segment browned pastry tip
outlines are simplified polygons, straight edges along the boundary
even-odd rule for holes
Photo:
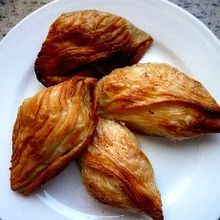
[[[167,64],[150,63],[139,64],[128,67],[116,69],[110,74],[101,79],[97,84],[95,92],[98,113],[101,117],[123,121],[130,128],[144,134],[164,136],[174,140],[179,140],[194,137],[206,133],[220,133],[220,107],[204,87],[202,84],[176,69]]]
[[[11,160],[11,189],[25,195],[26,195],[37,189],[40,185],[61,171],[72,160],[76,157],[79,153],[89,142],[96,125],[96,121],[95,111],[93,103],[93,92],[96,81],[94,78],[78,77],[74,77],[69,80],[52,87],[47,88],[42,90],[32,97],[25,99],[19,109],[14,127],[12,140],[13,144],[13,152]]]
[[[46,39],[43,44],[41,49],[35,62],[35,70],[38,80],[46,86],[54,85],[67,79],[74,75],[81,75],[99,78],[109,73],[115,68],[130,65],[137,63],[149,47],[153,40],[150,35],[139,29],[122,17],[109,13],[96,10],[83,10],[62,14],[51,26]]]
[[[123,125],[115,121],[99,118],[93,141],[80,157],[80,166],[83,182],[88,192],[97,200],[105,204],[117,207],[130,209],[137,211],[143,211],[154,219],[159,220],[163,220],[162,205],[160,195],[155,183],[153,168],[147,158],[141,150],[133,134]]]

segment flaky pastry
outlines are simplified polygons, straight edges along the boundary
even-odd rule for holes
[[[35,63],[35,70],[38,80],[42,82],[45,86],[48,86],[56,84],[67,79],[73,75],[78,75],[91,76],[99,78],[106,74],[110,73],[113,69],[137,63],[144,53],[152,43],[152,39],[150,35],[139,29],[122,17],[110,13],[93,10],[83,10],[63,14],[51,25],[47,37],[42,46]]]
[[[88,192],[97,200],[105,204],[117,207],[126,208],[139,211],[143,211],[154,219],[159,220],[163,219],[161,198],[155,183],[153,169],[149,161],[140,148],[133,134],[123,125],[111,120],[100,118],[97,125],[93,141],[82,155],[79,162],[83,181]]]
[[[91,93],[93,92],[96,80],[94,78],[75,77],[58,85],[44,89],[32,97],[25,99],[19,109],[13,131],[13,152],[11,162],[11,189],[25,195],[26,195],[37,189],[39,185],[55,175],[59,172],[87,145],[94,130],[96,125],[96,119],[94,115],[95,110],[92,102],[93,98]]]
[[[144,134],[164,136],[173,139],[178,140],[197,136],[206,133],[215,132],[220,132],[220,107],[203,86],[199,82],[192,79],[190,77],[167,64],[151,63],[139,64],[128,67],[116,69],[110,75],[106,76],[98,82],[95,92],[98,104],[98,113],[101,117],[123,121],[129,128],[134,129]]]

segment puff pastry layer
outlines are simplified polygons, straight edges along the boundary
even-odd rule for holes
[[[220,107],[203,86],[199,82],[192,79],[185,74],[166,64],[152,63],[140,64],[114,70],[111,74],[98,81],[95,93],[98,104],[98,113],[101,117],[119,120],[125,122],[128,127],[145,134],[163,136],[177,140],[188,138],[200,135],[204,133],[216,132],[220,132]]]
[[[60,171],[87,145],[96,125],[96,119],[94,114],[93,99],[91,93],[93,92],[96,80],[94,78],[74,77],[73,78],[58,85],[42,90],[32,97],[25,100],[20,107],[17,116],[13,131],[13,152],[11,162],[11,189],[25,195],[37,189],[39,185],[55,175]]]
[[[160,198],[160,194],[155,183],[153,169],[149,161],[141,150],[133,134],[124,126],[114,121],[100,118],[97,126],[93,141],[81,157],[80,164],[81,171],[84,184],[89,193],[97,200],[105,204],[117,207],[126,208],[136,210],[143,211],[154,219],[160,220],[163,219],[161,199]]]
[[[119,16],[105,12],[94,10],[83,10],[62,14],[51,26],[47,37],[39,53],[35,63],[35,70],[38,80],[40,81],[46,86],[54,85],[69,78],[70,76],[78,74],[86,76],[91,76],[99,78],[106,74],[110,73],[113,69],[137,63],[144,53],[152,43],[152,39],[150,35],[137,28],[125,19]]]

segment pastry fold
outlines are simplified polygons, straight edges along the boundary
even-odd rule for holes
[[[78,77],[74,77],[69,80],[52,87],[44,89],[32,97],[25,99],[19,109],[13,131],[13,152],[11,162],[11,189],[25,195],[26,195],[38,188],[41,183],[54,176],[64,168],[88,143],[96,125],[95,109],[93,103],[93,92],[96,81],[94,78]]]
[[[140,148],[133,134],[123,125],[112,120],[104,119],[99,118],[93,141],[81,156],[79,161],[83,182],[88,192],[97,200],[107,205],[139,211],[143,211],[154,219],[159,220],[163,219],[161,198],[155,183],[153,169],[149,161]]]
[[[167,137],[171,139],[178,140],[194,137],[206,133],[215,133],[220,132],[220,107],[203,86],[201,83],[192,79],[185,74],[167,64],[151,63],[139,64],[128,67],[116,69],[110,75],[106,76],[97,83],[95,92],[98,108],[98,115],[105,118],[113,119],[125,122],[128,127],[144,134],[163,136]]]
[[[69,78],[74,75],[92,76],[93,77],[99,78],[106,74],[110,73],[113,69],[137,63],[142,56],[149,47],[153,41],[150,35],[139,29],[122,17],[110,13],[93,10],[83,10],[63,14],[51,25],[47,37],[42,46],[35,63],[35,70],[38,80],[46,86],[54,85]]]

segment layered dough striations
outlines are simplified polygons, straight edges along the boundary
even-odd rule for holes
[[[113,119],[125,122],[128,127],[145,134],[163,136],[177,140],[198,136],[204,133],[216,132],[220,132],[220,107],[203,86],[199,82],[192,79],[185,74],[167,64],[151,63],[139,64],[114,70],[110,75],[106,76],[98,82],[95,92],[98,105],[98,113],[101,117]]]
[[[58,85],[42,90],[32,97],[25,100],[20,107],[17,116],[13,132],[13,152],[11,162],[11,189],[25,195],[37,189],[39,185],[55,175],[60,171],[87,145],[94,130],[96,125],[95,111],[93,103],[93,92],[96,81],[94,78],[75,77]]]
[[[35,63],[35,70],[38,80],[42,82],[45,86],[48,86],[56,84],[67,79],[73,75],[78,75],[91,76],[99,78],[106,74],[110,73],[113,69],[137,63],[153,41],[150,35],[137,28],[125,19],[119,16],[110,13],[93,10],[83,10],[62,14],[51,26],[46,39],[42,46]]]
[[[156,186],[154,176],[153,169],[149,161],[141,150],[133,134],[123,125],[114,121],[100,118],[95,132],[94,139],[85,152],[81,155],[80,164],[81,171],[84,184],[89,193],[97,200],[105,204],[117,207],[125,208],[142,211],[149,215],[154,219],[160,220],[163,219],[162,209],[162,205],[159,192]]]

